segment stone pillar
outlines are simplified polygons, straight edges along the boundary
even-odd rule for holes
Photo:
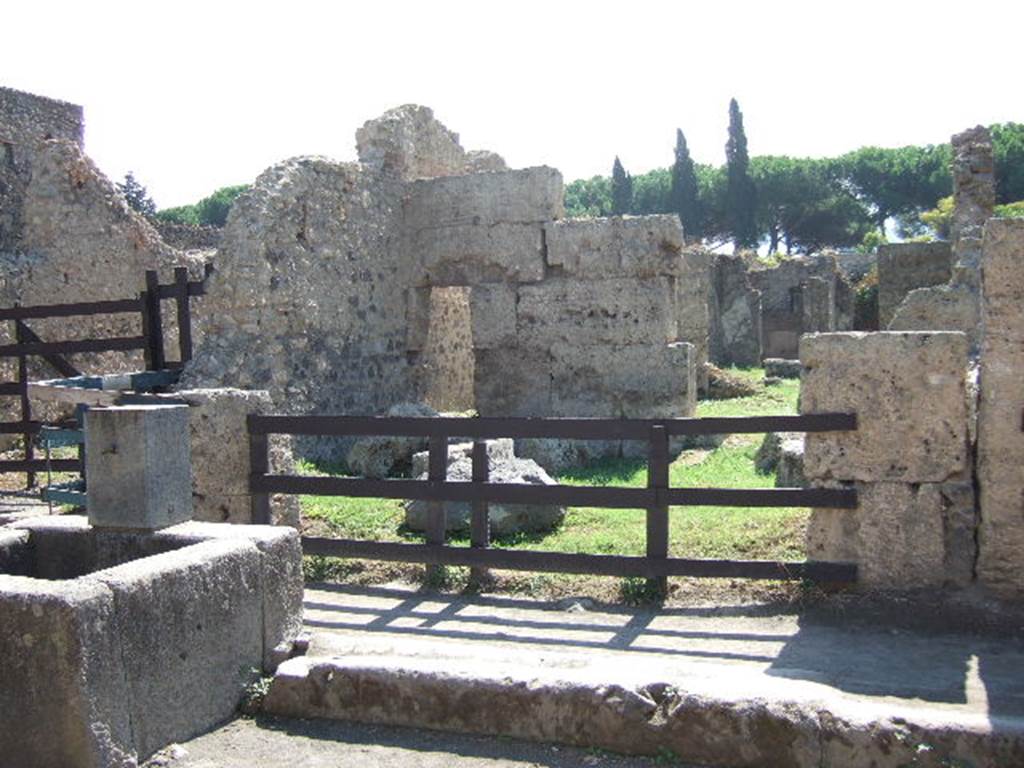
[[[87,510],[90,524],[96,527],[127,529],[157,530],[189,520],[193,516],[190,483],[191,467],[188,434],[188,407],[181,405],[133,405],[91,409],[85,415]]]
[[[954,187],[954,208],[950,230],[954,259],[962,274],[955,276],[956,280],[978,286],[978,273],[981,257],[983,228],[987,220],[992,217],[995,203],[995,183],[992,141],[988,129],[982,126],[976,126],[952,137],[953,158],[951,167]]]
[[[984,330],[981,349],[977,472],[980,495],[979,557],[977,571],[978,581],[1007,597],[1024,598],[1024,432],[1021,427],[1024,413],[1024,285],[1024,219],[991,219],[985,227],[982,263],[982,323]]]
[[[174,394],[189,403],[188,435],[193,461],[191,492],[195,519],[203,521],[233,523],[251,523],[251,496],[249,490],[250,458],[246,419],[251,413],[268,413],[274,410],[268,392],[261,390],[245,390],[229,388],[211,388],[179,391]],[[273,524],[299,526],[300,512],[297,496],[273,495],[271,499],[271,516]],[[290,473],[294,470],[290,440],[284,436],[271,436],[271,470],[280,473]]]
[[[814,509],[808,531],[808,559],[857,562],[863,587],[898,590],[949,585],[966,586],[971,580],[975,558],[975,516],[968,433],[967,380],[967,339],[961,332],[808,334],[801,339],[802,380],[800,401],[801,413],[857,412],[857,431],[806,435],[804,470],[809,486],[853,485],[859,492],[858,510]]]

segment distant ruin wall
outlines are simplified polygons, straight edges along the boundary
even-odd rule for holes
[[[727,366],[733,365],[747,367],[759,365],[762,357],[762,315],[761,292],[754,287],[749,276],[746,262],[740,255],[716,255],[712,264],[710,297],[711,311],[710,338],[710,360],[716,364]]]
[[[913,290],[948,283],[952,274],[952,251],[949,242],[916,243],[915,242],[883,244],[879,249],[877,256],[879,324],[883,329],[888,327],[901,303]]]

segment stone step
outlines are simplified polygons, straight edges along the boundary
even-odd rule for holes
[[[871,765],[880,768],[908,765],[1024,765],[1024,718],[917,700],[852,694],[812,680],[805,670],[775,669],[770,676],[746,664],[702,663],[685,670],[660,668],[656,659],[615,663],[612,656],[597,654],[593,663],[574,663],[572,654],[547,654],[533,666],[501,653],[464,653],[453,649],[453,641],[415,639],[410,645],[384,643],[376,654],[371,640],[337,638],[334,649],[314,642],[314,652],[328,653],[291,659],[279,666],[264,704],[265,713],[292,718],[321,718],[489,735],[598,748],[626,754],[673,755],[685,762],[711,766],[772,766]]]

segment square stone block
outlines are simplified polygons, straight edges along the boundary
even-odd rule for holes
[[[560,267],[568,274],[579,279],[603,279],[613,277],[652,277],[664,275],[679,275],[683,268],[683,231],[677,215],[650,215],[587,219],[568,219],[545,224],[547,260],[550,265]]]
[[[970,465],[966,390],[968,344],[965,334],[954,332],[885,332],[881,333],[843,333],[803,335],[799,348],[803,370],[800,400],[800,413],[852,412],[858,415],[858,430],[807,434],[804,471],[809,481],[939,482],[962,478]]]
[[[155,530],[189,520],[192,515],[191,469],[188,424],[189,420],[188,407],[183,405],[134,405],[92,409],[86,412],[85,423],[86,444],[87,506],[90,523],[96,527],[133,528]]]

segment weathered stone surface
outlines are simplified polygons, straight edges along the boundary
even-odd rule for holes
[[[711,327],[711,310],[710,303],[712,254],[701,248],[688,247],[682,253],[682,272],[675,281],[676,338],[694,345],[698,388],[702,391],[706,389],[707,383],[704,366],[708,362]]]
[[[807,434],[805,469],[808,480],[860,480],[872,482],[941,482],[962,477],[969,467],[966,390],[967,340],[962,333],[840,333],[805,335],[801,344],[802,379],[800,413],[853,412],[859,414],[857,431]]]
[[[696,405],[696,385],[693,345],[685,343],[617,346],[586,345],[569,343],[557,343],[551,347],[552,366],[550,414],[557,416],[649,418],[664,417],[680,418],[693,415]]]
[[[1022,563],[1024,543],[1024,434],[1021,430],[1021,417],[1024,412],[1024,388],[1021,381],[1024,368],[1024,274],[1021,268],[1024,258],[1024,220],[993,219],[986,225],[982,266],[984,335],[982,341],[978,416],[977,473],[980,495],[979,557],[977,571],[979,582],[1006,596],[1018,598],[1024,595],[1024,570]]]
[[[561,174],[555,169],[542,166],[527,169],[425,179],[413,182],[409,187],[409,197],[405,206],[406,222],[411,231],[450,226],[499,223],[538,224],[564,217],[563,186]]]
[[[613,345],[666,343],[675,340],[675,318],[673,312],[673,286],[667,278],[652,278],[647,280],[613,279],[597,281],[583,281],[567,279],[550,279],[538,284],[521,287],[518,293],[517,316],[517,339],[521,346],[545,347],[558,343],[573,343],[583,345]]]
[[[463,170],[468,173],[488,172],[492,172],[509,170],[505,160],[498,154],[492,151],[486,150],[471,150],[466,153],[466,162]]]
[[[951,166],[954,188],[954,209],[950,227],[950,236],[957,266],[972,273],[968,281],[974,288],[978,286],[977,275],[982,253],[982,240],[984,223],[993,215],[996,193],[995,168],[991,136],[988,129],[982,126],[976,126],[953,136],[951,140],[953,155]]]
[[[751,284],[744,259],[738,255],[716,255],[712,270],[712,290],[713,308],[710,335],[710,360],[719,365],[757,366],[761,361],[761,294]]]
[[[511,347],[477,350],[476,357],[475,400],[478,413],[482,416],[534,416],[551,413],[551,395],[552,359],[548,351]]]
[[[148,755],[167,744],[193,736],[233,714],[245,688],[262,664],[263,637],[260,555],[253,543],[243,540],[205,542],[164,557],[139,560],[96,573],[89,579],[107,586],[117,607],[111,635],[120,641],[119,662],[131,704],[131,731],[135,747],[141,755]]]
[[[651,215],[639,217],[627,216],[591,219],[567,219],[546,224],[544,229],[548,264],[562,268],[565,274],[582,279],[604,279],[618,277],[642,278],[680,274],[683,267],[681,254],[684,234],[677,215]]]
[[[405,437],[373,436],[358,440],[348,452],[347,463],[350,470],[368,478],[384,478],[397,467],[408,466],[414,453],[427,447],[427,439],[419,437]],[[434,409],[423,404],[413,403],[400,403],[388,409],[386,416],[396,417],[434,418],[440,415]]]
[[[188,429],[192,463],[192,491],[194,519],[214,522],[251,523],[251,496],[248,489],[250,461],[246,419],[249,414],[271,413],[274,409],[267,391],[251,391],[229,388],[194,389],[175,392],[175,396],[188,402]],[[272,436],[270,462],[272,472],[286,474],[294,472],[291,441],[288,436]],[[272,499],[271,512],[274,523],[297,527],[299,523],[298,498],[293,496],[276,496]]]
[[[462,172],[467,163],[466,154],[459,143],[458,136],[435,119],[432,110],[423,106],[408,104],[387,111],[380,117],[366,122],[356,133],[357,150],[360,162],[373,169],[409,180],[447,175]]]
[[[780,446],[776,474],[776,487],[789,488],[800,488],[806,485],[803,467],[805,446],[804,436],[800,434],[792,438],[783,440]]]
[[[190,475],[191,467],[188,433],[188,407],[179,405],[135,405],[88,409],[86,413],[86,474],[90,479],[87,497],[87,506],[90,523],[95,526],[156,530],[191,519],[193,510]]]
[[[755,383],[744,377],[719,368],[709,363],[706,367],[707,387],[706,392],[708,399],[728,399],[752,396],[759,390]]]
[[[0,762],[21,768],[135,768],[132,701],[125,696],[120,638],[112,629],[116,610],[115,597],[109,588],[94,580],[53,581],[0,574],[0,656],[3,660],[3,683],[0,688]],[[161,702],[149,702],[151,707],[159,707]]]
[[[21,530],[6,530],[0,529],[0,574],[19,575],[28,575],[34,567],[32,550],[29,546],[29,535],[27,531]]]
[[[619,441],[581,440],[569,440],[550,438],[523,438],[515,441],[515,451],[518,456],[533,460],[549,473],[559,475],[568,470],[580,468],[600,458],[619,456],[622,452],[623,443]]]
[[[485,283],[472,286],[470,294],[470,310],[472,330],[472,346],[479,350],[496,348],[515,344],[517,324],[516,315],[517,293],[510,285],[503,283]]]
[[[511,438],[499,438],[485,441],[489,462],[493,464],[511,460],[515,458],[514,443]],[[448,444],[446,466],[450,466],[459,460],[472,458],[473,442],[462,442]],[[414,454],[412,461],[412,476],[417,477],[423,475],[429,471],[429,451],[424,451]]]
[[[830,332],[835,330],[835,280],[814,277],[810,277],[801,284],[802,302],[802,329],[803,333]]]
[[[488,518],[492,535],[501,536],[520,532],[549,530],[562,522],[565,512],[564,508],[551,505],[519,505],[489,504]],[[489,460],[489,482],[499,484],[505,483],[535,485],[555,485],[555,481],[535,461],[519,458]],[[444,504],[446,519],[446,530],[465,530],[470,526],[471,506],[467,503],[448,502]],[[413,530],[425,530],[429,514],[430,502],[411,501],[406,503],[405,524]],[[448,481],[469,482],[472,478],[472,459],[460,458],[448,465]],[[426,480],[428,475],[424,474],[417,479]]]
[[[419,399],[440,411],[465,411],[473,408],[473,385],[475,362],[473,351],[472,316],[469,287],[431,288],[430,301],[429,328],[419,367],[420,376]]]
[[[977,334],[979,303],[979,298],[975,290],[965,285],[950,284],[946,285],[916,289],[910,292],[899,306],[887,328],[893,331],[928,330],[966,332],[973,341]]]
[[[213,540],[243,541],[252,543],[260,553],[260,595],[262,602],[262,654],[264,670],[271,670],[274,649],[281,644],[293,641],[302,633],[303,597],[302,549],[298,531],[288,527],[253,525],[239,526],[228,526],[193,521],[161,531],[154,535],[156,546],[170,548]]]
[[[276,410],[294,413],[374,414],[413,397],[414,377],[406,356],[408,290],[413,277],[395,236],[400,232],[402,181],[353,164],[339,164],[323,158],[296,158],[269,168],[232,206],[217,259],[217,269],[208,279],[206,296],[195,308],[206,335],[184,377],[183,387],[228,386],[268,391]],[[338,442],[304,440],[296,447],[309,457],[338,457]]]
[[[880,246],[877,255],[879,323],[881,328],[888,328],[900,305],[912,290],[949,283],[952,273],[952,251],[949,243],[940,241],[929,243],[891,243]]]
[[[969,583],[973,552],[966,533],[964,516],[974,506],[970,486],[962,483],[944,484],[929,483],[919,484],[879,482],[875,483],[856,483],[859,504],[856,510],[814,509],[807,529],[807,559],[854,562],[858,564],[858,583],[864,587],[902,590],[950,585],[963,586]]]
[[[796,359],[766,358],[763,362],[766,377],[767,376],[782,378],[800,378],[802,368],[800,361]]]
[[[444,224],[421,227],[410,236],[410,253],[419,266],[418,283],[437,286],[456,285],[461,286],[506,280],[517,282],[537,282],[544,278],[543,231],[539,224],[497,223],[482,218],[479,222]]]

